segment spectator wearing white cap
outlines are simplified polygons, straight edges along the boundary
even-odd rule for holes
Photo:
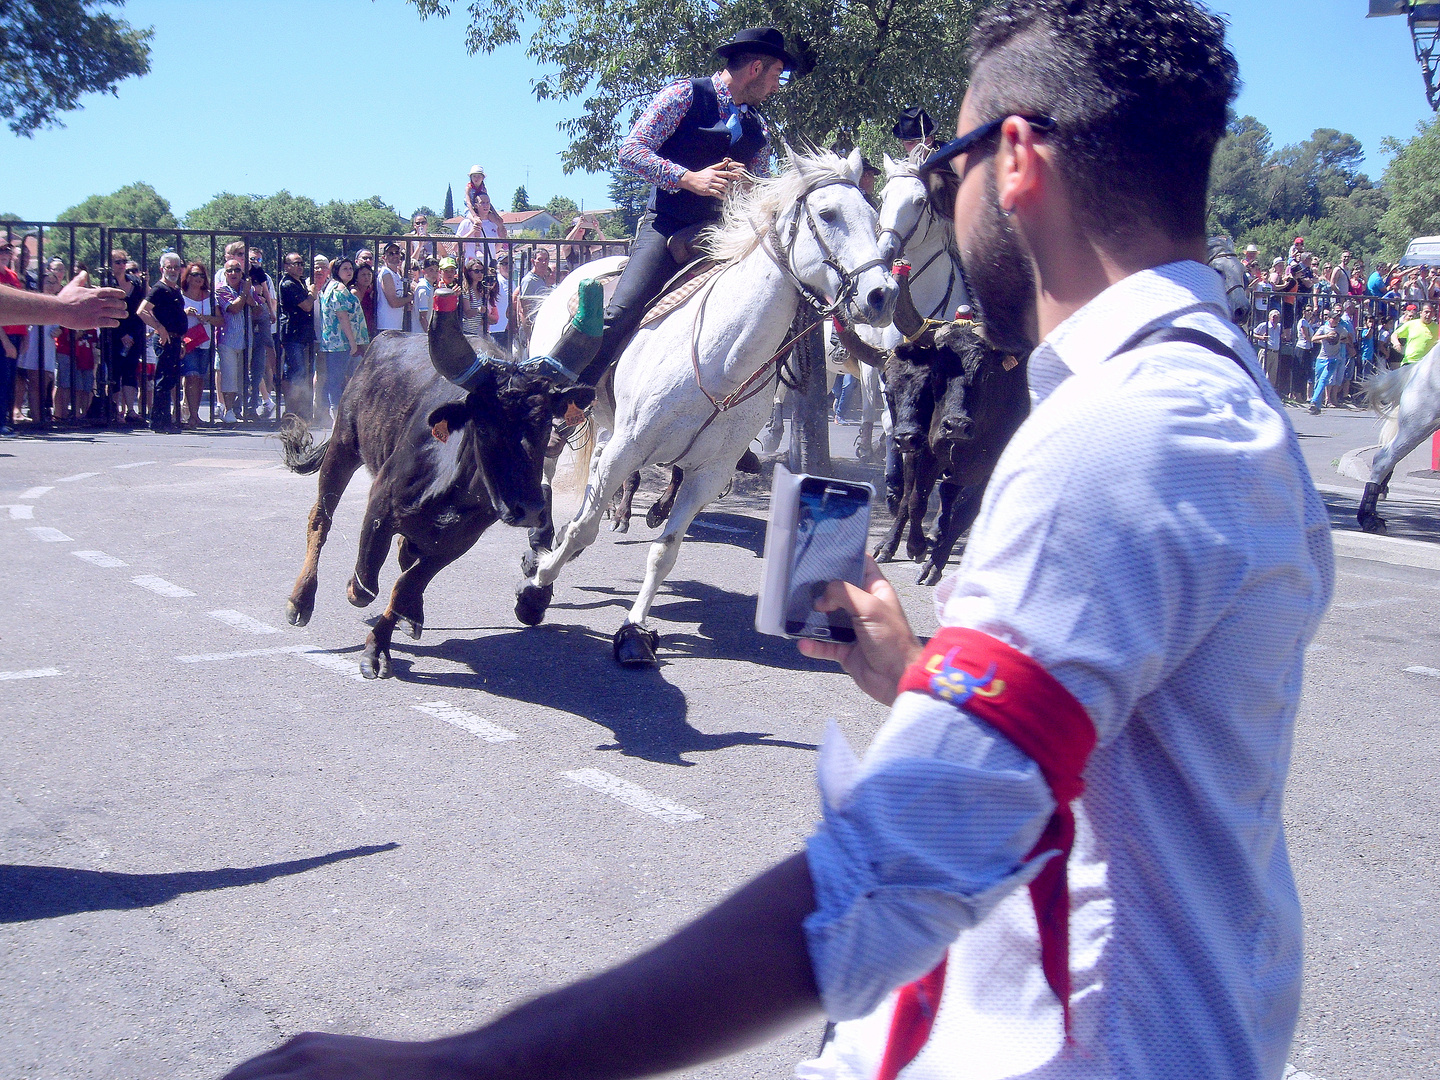
[[[466,190],[466,211],[456,229],[456,236],[481,236],[504,239],[507,235],[502,218],[491,202],[485,183],[484,168],[475,164],[471,168]],[[468,259],[480,253],[475,245],[462,245],[462,259]]]
[[[1259,250],[1256,244],[1252,243],[1246,246],[1242,262],[1248,284],[1253,282],[1261,276],[1263,271],[1259,263]]]

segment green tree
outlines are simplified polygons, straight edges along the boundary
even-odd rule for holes
[[[453,194],[453,187],[448,184],[443,207],[444,218],[447,220],[455,216]]]
[[[1235,238],[1268,218],[1268,178],[1265,170],[1271,151],[1271,137],[1267,128],[1254,117],[1248,115],[1230,122],[1226,136],[1217,146],[1212,162],[1210,182],[1210,231]]]
[[[650,97],[671,79],[714,71],[713,48],[742,27],[769,24],[779,28],[801,61],[804,72],[767,103],[764,111],[774,131],[784,139],[828,145],[839,136],[853,141],[865,122],[892,115],[899,103],[922,104],[935,118],[954,118],[965,89],[965,70],[956,66],[977,13],[988,0],[950,0],[897,4],[893,0],[837,5],[794,0],[738,0],[724,5],[698,0],[475,0],[467,5],[466,47],[472,54],[519,42],[527,31],[526,54],[543,69],[531,88],[538,100],[584,98],[577,115],[559,125],[571,141],[561,160],[566,170],[605,171],[613,166],[618,139]],[[449,15],[452,0],[410,0],[422,17]]]
[[[127,185],[108,195],[95,195],[63,211],[59,220],[68,221],[94,221],[114,227],[157,228],[176,228],[180,224],[172,212],[169,202],[147,183],[139,182]]]
[[[569,230],[574,219],[579,214],[579,206],[571,199],[562,195],[556,195],[542,208],[556,219],[561,234]]]
[[[1419,124],[1415,136],[1403,143],[1388,137],[1381,147],[1393,156],[1383,176],[1383,185],[1389,196],[1389,205],[1379,222],[1379,230],[1384,242],[1384,253],[1391,258],[1401,257],[1410,240],[1419,236],[1440,235],[1440,118]]]
[[[522,214],[529,210],[536,210],[540,207],[530,206],[530,193],[524,189],[526,185],[522,184],[515,189],[515,194],[510,197],[510,213],[515,214]]]
[[[123,0],[12,0],[0,5],[0,112],[14,133],[30,138],[37,129],[62,125],[57,114],[81,108],[80,98],[88,92],[114,92],[117,84],[128,77],[148,74],[153,29],[139,29],[94,9],[106,6],[123,6]]]
[[[628,173],[617,171],[611,173],[608,194],[614,204],[615,212],[611,217],[618,228],[621,236],[633,236],[640,218],[644,212],[649,200],[651,188],[646,182]]]

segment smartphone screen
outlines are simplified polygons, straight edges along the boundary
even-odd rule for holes
[[[785,614],[786,635],[852,643],[856,638],[848,612],[820,613],[813,606],[832,580],[846,580],[859,585],[863,577],[863,556],[867,546],[870,492],[869,486],[809,476],[800,483],[793,558]]]

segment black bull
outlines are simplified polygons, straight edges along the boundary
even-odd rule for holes
[[[424,626],[423,592],[435,574],[471,548],[483,532],[497,520],[513,526],[539,526],[545,521],[546,502],[541,473],[553,418],[564,414],[571,401],[584,408],[593,397],[593,388],[573,386],[551,375],[523,371],[499,358],[487,340],[467,340],[449,323],[459,316],[436,317],[433,348],[451,352],[469,350],[469,364],[480,347],[483,365],[468,394],[440,376],[431,360],[432,337],[384,332],[373,341],[342,397],[330,440],[313,449],[307,428],[301,419],[288,416],[281,432],[287,466],[298,473],[319,472],[317,501],[309,516],[306,557],[285,610],[290,624],[304,626],[314,610],[319,556],[339,501],[354,472],[363,464],[373,476],[360,537],[355,571],[346,594],[356,607],[366,607],[377,597],[379,571],[397,534],[400,570],[387,607],[368,635],[359,670],[369,679],[391,675],[390,645],[395,624],[402,621],[417,640]]]
[[[888,357],[885,368],[886,393],[893,420],[892,438],[904,461],[904,489],[891,531],[875,550],[877,562],[892,560],[902,535],[907,534],[907,556],[922,563],[917,583],[937,584],[959,536],[974,523],[985,488],[1001,453],[1028,413],[1027,356],[1007,355],[991,346],[967,324],[954,323],[937,331],[931,344],[927,335],[915,344],[902,344]],[[923,520],[936,479],[940,480],[941,506],[933,542],[923,533]]]

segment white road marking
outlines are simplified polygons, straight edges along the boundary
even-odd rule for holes
[[[33,520],[33,506],[22,504],[8,504],[3,507],[9,511],[9,518],[12,520]]]
[[[1416,603],[1419,599],[1406,596],[1396,596],[1392,597],[1376,598],[1367,600],[1333,604],[1332,608],[1336,610],[1358,610],[1376,608],[1399,603]]]
[[[1416,665],[1410,666],[1404,669],[1408,673],[1418,674],[1440,679],[1440,669]]]
[[[358,660],[353,655],[339,655],[326,650],[311,648],[307,648],[296,651],[296,655],[309,662],[327,670],[359,680],[363,678],[358,669]]]
[[[128,564],[117,558],[100,551],[87,550],[83,551],[71,551],[74,556],[97,566],[105,568],[113,568],[124,567]]]
[[[204,654],[185,655],[174,657],[177,662],[188,664],[277,655],[304,652],[308,646],[295,645],[289,646]]]
[[[26,529],[40,542],[73,542],[72,538],[57,529],[49,527],[30,527]]]
[[[19,497],[23,499],[33,499],[42,496],[52,490],[54,490],[53,486],[38,486],[29,488],[22,492]]]
[[[151,460],[118,464],[110,467],[113,469],[120,470],[130,469],[145,466],[152,464],[156,464],[158,462]]]
[[[100,475],[98,472],[83,472],[75,475],[57,479],[57,483],[65,483],[77,481]]]
[[[227,609],[223,609],[207,612],[210,616],[234,628],[251,633],[261,635],[281,633],[278,628],[264,623],[238,611]]]
[[[596,768],[586,768],[562,773],[562,778],[606,794],[635,809],[670,823],[675,824],[703,819],[704,815],[655,794],[631,782]]]
[[[28,679],[58,676],[62,672],[57,668],[48,668],[0,672],[0,681]]]
[[[163,596],[173,598],[194,597],[196,593],[156,576],[150,575],[140,575],[131,579],[134,584]]]
[[[698,526],[704,528],[740,535],[749,535],[752,530],[696,519],[692,521],[692,526]]]
[[[484,741],[493,743],[518,739],[517,734],[493,722],[442,701],[413,704],[412,708],[470,732]]]

